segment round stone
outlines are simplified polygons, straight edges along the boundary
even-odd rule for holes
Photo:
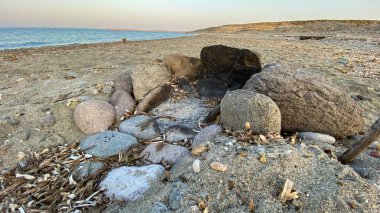
[[[124,113],[129,112],[133,112],[135,108],[136,104],[134,98],[127,92],[120,90],[118,91],[116,91],[112,96],[110,102],[114,107],[116,112],[116,116],[118,120],[122,117]]]
[[[79,129],[86,134],[94,134],[108,129],[113,123],[115,119],[116,115],[114,107],[106,101],[94,100],[91,100],[79,103],[74,112],[74,120]]]

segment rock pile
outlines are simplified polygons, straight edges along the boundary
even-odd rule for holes
[[[123,73],[114,82],[114,92],[109,101],[90,100],[79,103],[74,112],[74,121],[81,130],[88,135],[80,144],[83,151],[98,158],[105,158],[128,152],[133,147],[138,145],[145,146],[138,157],[144,166],[137,167],[129,166],[113,169],[99,185],[106,188],[105,194],[112,198],[128,201],[134,201],[149,195],[147,191],[159,188],[165,170],[173,167],[172,172],[175,181],[195,181],[195,175],[207,171],[220,172],[230,186],[225,173],[233,175],[239,162],[247,161],[247,152],[252,146],[244,148],[238,144],[238,134],[231,134],[235,137],[227,137],[223,127],[248,135],[240,135],[242,139],[251,143],[265,143],[278,139],[272,135],[279,135],[281,131],[292,132],[303,132],[297,135],[300,140],[312,140],[331,145],[336,141],[332,136],[342,138],[356,133],[363,128],[362,111],[350,97],[327,80],[306,71],[294,69],[281,65],[270,65],[261,70],[260,55],[253,51],[217,45],[203,48],[199,59],[180,55],[172,55],[165,57],[164,64],[157,64],[140,66],[130,73]],[[155,199],[155,208],[169,210],[186,209],[198,205],[185,199],[187,192],[197,192],[181,183],[174,186],[166,205]],[[211,112],[216,116],[219,112],[221,125],[214,124],[201,129],[199,123],[204,116],[198,106],[211,97],[218,97],[221,105]],[[241,150],[233,156],[241,156],[229,162],[221,156],[207,154],[208,150],[216,144],[222,146],[226,156],[231,157],[230,153]],[[269,154],[257,148],[253,153],[259,156],[248,158],[262,164],[268,161]],[[169,100],[179,89],[189,94],[190,98],[173,103]],[[114,124],[118,124],[118,131],[107,130]],[[104,168],[97,162],[96,166],[95,173]],[[281,209],[280,203],[276,201],[275,211]],[[175,82],[179,88],[174,88],[170,82]],[[269,185],[277,180],[272,179],[267,181]],[[79,178],[85,175],[77,171]],[[217,194],[217,200],[224,196]],[[257,200],[254,202],[275,202]],[[87,168],[92,165],[80,165]],[[141,114],[142,112],[155,114]],[[259,168],[265,172],[265,168]]]

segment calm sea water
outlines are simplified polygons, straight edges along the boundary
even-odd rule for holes
[[[94,29],[64,29],[42,28],[0,28],[0,49],[10,49],[25,48],[46,46],[74,44],[93,43],[106,42],[121,41],[121,39],[125,38],[130,41],[145,40],[152,40],[166,38],[170,38],[186,36],[190,36],[190,34],[171,32],[155,32],[133,31],[106,30]]]

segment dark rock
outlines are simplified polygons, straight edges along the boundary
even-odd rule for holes
[[[105,165],[103,163],[99,162],[82,162],[75,167],[71,173],[71,176],[72,174],[74,180],[79,181],[83,180],[90,176],[95,175],[99,173],[105,169]]]
[[[215,45],[202,48],[201,53],[201,59],[204,64],[206,68],[206,73],[207,77],[214,78],[224,81],[228,87],[232,87],[241,88],[244,84],[252,75],[261,71],[260,55],[257,53],[250,50],[245,49],[241,49],[229,47],[222,45]]]
[[[140,140],[147,140],[155,138],[159,136],[160,135],[159,128],[159,127],[156,121],[150,117],[145,115],[139,115],[131,118],[121,123],[119,127],[119,131],[133,136]]]
[[[246,90],[237,90],[228,93],[224,97],[221,102],[221,120],[224,125],[233,129],[237,131],[246,130],[246,122],[249,122],[250,128],[253,132],[253,133],[266,135],[271,132],[280,133],[281,127],[281,114],[279,109],[275,103],[267,96],[250,91]]]
[[[132,136],[118,132],[114,131],[106,131],[90,136],[81,141],[80,145],[81,149],[87,153],[100,158],[105,158],[119,154],[119,152],[125,152],[138,143],[138,141]]]
[[[299,39],[302,40],[321,40],[327,37],[323,36],[300,36]]]
[[[193,129],[186,127],[178,125],[174,125],[167,128],[165,134],[166,138],[166,141],[171,142],[177,142],[182,141],[186,139],[192,139],[197,134]]]
[[[212,78],[207,78],[198,81],[196,87],[197,90],[199,95],[207,98],[216,97],[220,98],[224,96],[226,92],[227,92],[226,87],[223,81],[218,79]]]
[[[185,56],[184,55],[174,54],[175,55],[170,55],[166,57],[165,57],[164,61],[167,68],[175,77],[183,76],[187,77],[190,81],[192,81],[204,78],[205,74],[205,69],[201,60],[197,58]]]
[[[256,74],[249,79],[243,88],[249,90],[260,93],[265,94],[275,101],[281,112],[282,126],[282,130],[291,132],[304,131],[317,132],[327,134],[339,138],[343,138],[356,133],[363,129],[364,123],[362,110],[358,104],[340,88],[333,85],[333,83],[321,76],[304,70],[294,69],[284,65],[278,64],[268,66],[260,73]]]
[[[177,82],[177,83],[180,89],[182,89],[187,92],[191,93],[195,91],[193,86],[190,82],[186,77],[178,77],[176,78]]]
[[[149,145],[142,151],[141,156],[143,156],[143,161],[147,163],[151,163],[156,164],[160,163],[162,161],[170,165],[174,165],[175,164],[184,157],[188,155],[190,155],[190,151],[186,148],[181,146],[168,144],[167,144],[163,142],[159,143],[153,143]]]
[[[138,105],[136,109],[136,111],[141,112],[148,112],[162,103],[171,97],[173,92],[173,89],[170,84],[165,84],[156,88],[150,92],[144,97],[142,99]]]
[[[134,98],[127,92],[126,91],[118,90],[120,91],[116,91],[112,96],[110,100],[110,103],[114,106],[116,114],[116,117],[118,120],[127,112],[133,113],[136,105]]]
[[[85,101],[81,103],[75,108],[74,115],[74,120],[79,129],[83,132],[88,135],[97,133],[108,129],[113,123],[115,121],[116,115],[114,107],[106,101],[94,100],[88,100],[90,101]]]
[[[210,123],[215,121],[220,114],[220,105],[215,106],[211,111],[210,110],[206,117],[202,120],[202,123]]]
[[[353,170],[363,178],[368,178],[370,174],[370,170],[366,168],[356,167],[352,167]]]
[[[222,127],[221,127],[218,125],[211,125],[209,126],[204,128],[195,136],[192,144],[192,148],[193,148],[202,143],[207,141],[211,141],[213,139],[223,131]]]
[[[133,94],[133,87],[132,80],[131,76],[129,72],[127,72],[120,74],[114,81],[114,87],[115,91],[121,90],[124,91],[128,92],[129,94]]]

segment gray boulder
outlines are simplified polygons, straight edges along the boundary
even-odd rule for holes
[[[133,136],[140,140],[147,140],[155,138],[159,136],[160,132],[159,127],[156,121],[150,117],[145,115],[139,115],[128,119],[121,123],[119,127],[119,131]]]
[[[201,60],[197,58],[191,57],[186,56],[177,54],[173,54],[168,56],[164,58],[164,62],[168,70],[176,77],[184,76],[188,78],[191,81],[202,79],[205,75],[205,69]]]
[[[126,91],[118,90],[111,96],[110,103],[114,106],[116,114],[116,118],[119,120],[123,115],[124,113],[129,112],[133,113],[136,105],[134,98],[127,92]]]
[[[135,201],[144,197],[144,194],[156,185],[158,185],[164,173],[164,168],[160,165],[148,165],[150,166],[134,167],[130,167],[126,166],[114,169],[110,171],[104,180],[100,183],[100,187],[105,187],[105,195],[110,198],[120,200],[127,201]]]
[[[228,87],[232,87],[237,89],[242,87],[244,84],[252,75],[261,71],[260,55],[253,51],[246,49],[240,49],[226,46],[222,45],[215,45],[202,48],[201,53],[201,59],[203,63],[206,68],[207,77],[214,78],[222,80],[226,83]]]
[[[154,64],[152,65],[145,65],[137,66],[131,75],[132,77],[133,87],[133,91],[135,99],[137,102],[139,100],[151,91],[159,86],[160,86],[170,81],[172,77],[171,73],[165,67],[165,66],[158,64]]]
[[[174,165],[175,164],[181,159],[186,156],[190,154],[190,151],[186,148],[182,146],[167,144],[163,142],[159,143],[154,143],[149,145],[143,150],[141,154],[143,157],[143,161],[150,163],[157,164],[161,162],[162,160],[166,163],[170,165]]]
[[[163,102],[170,98],[173,92],[173,89],[170,84],[165,84],[165,85],[157,87],[146,95],[146,96],[142,98],[136,109],[136,111],[141,112],[148,112],[159,105]]]
[[[118,132],[114,131],[106,131],[90,136],[81,141],[80,145],[81,149],[87,153],[100,158],[105,158],[119,154],[119,152],[125,152],[138,143],[138,141],[132,136]]]
[[[129,72],[127,72],[120,74],[114,81],[114,87],[115,91],[121,90],[124,91],[128,92],[129,94],[133,94],[133,89],[132,78]]]
[[[202,143],[207,141],[211,141],[213,139],[223,131],[222,127],[221,127],[218,125],[211,125],[204,128],[195,136],[193,141],[192,144],[192,148],[193,148]]]
[[[302,70],[294,69],[284,65],[278,64],[266,66],[261,73],[256,74],[247,81],[243,89],[265,94],[275,101],[281,112],[282,122],[282,130],[295,132],[298,131],[307,131],[324,133],[339,138],[343,138],[347,136],[352,135],[362,130],[364,123],[361,107],[347,94],[344,91],[322,76]]]
[[[248,122],[252,131],[257,134],[262,134],[266,135],[270,132],[280,133],[281,129],[281,114],[279,109],[275,103],[267,96],[250,91],[244,90],[238,90],[227,93],[224,97],[221,102],[221,120],[224,125],[238,131],[246,129],[245,123]]]
[[[94,100],[89,100],[81,103],[76,106],[74,113],[74,119],[75,123],[81,131],[88,135],[97,133],[108,129],[112,125],[115,120],[116,115],[114,107],[106,101]]]

